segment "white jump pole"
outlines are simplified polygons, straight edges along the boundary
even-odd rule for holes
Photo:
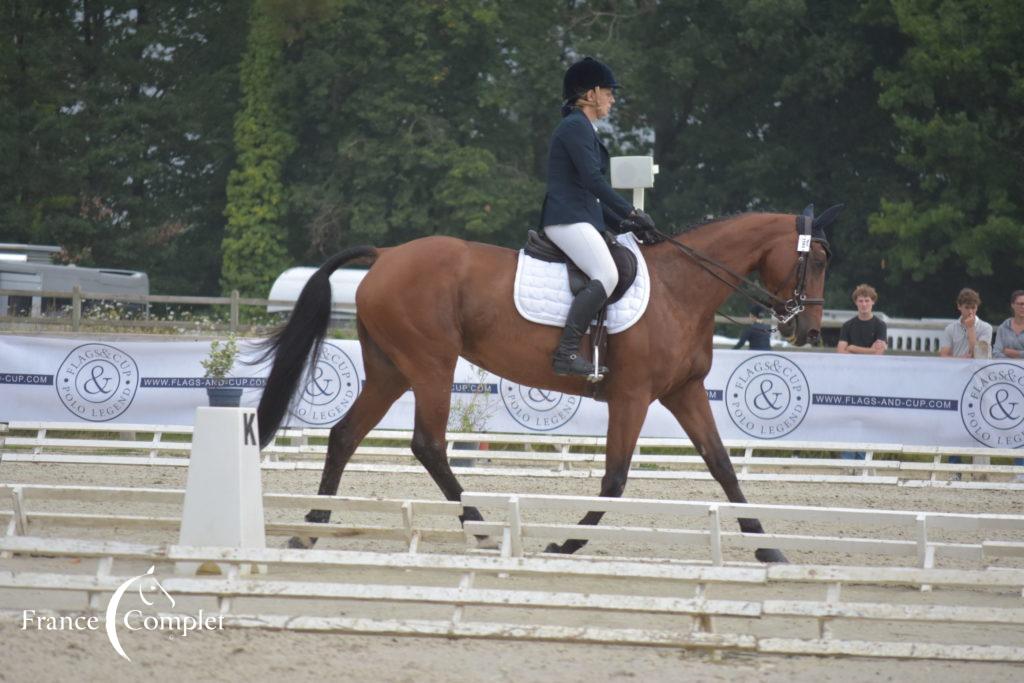
[[[259,446],[259,432],[254,408],[199,407],[196,411],[192,445],[179,541],[180,545],[221,547],[266,549]],[[175,565],[177,574],[213,573],[218,572],[227,575],[230,563],[206,563],[180,562]],[[242,573],[259,572],[265,568],[257,566],[239,567]]]
[[[633,189],[633,205],[640,210],[644,210],[644,190],[654,186],[654,177],[659,170],[652,157],[648,156],[620,156],[611,158],[610,173],[612,187],[616,189]]]

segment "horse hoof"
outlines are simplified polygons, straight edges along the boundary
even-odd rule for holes
[[[287,543],[287,547],[291,549],[312,549],[316,540],[309,537],[302,537],[292,536]]]
[[[758,560],[764,563],[770,563],[787,564],[788,561],[783,553],[776,549],[757,549],[755,555]]]

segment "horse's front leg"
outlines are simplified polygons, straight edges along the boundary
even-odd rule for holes
[[[636,395],[628,398],[609,399],[609,421],[606,444],[606,465],[599,496],[617,498],[622,496],[628,476],[632,455],[650,404],[650,397]],[[588,542],[583,539],[570,539],[561,544],[550,543],[544,552],[572,554]],[[597,525],[604,515],[604,511],[590,511],[580,520],[579,525]]]
[[[686,383],[678,390],[660,399],[662,403],[677,419],[702,457],[715,480],[720,484],[730,502],[743,503],[747,501],[741,489],[728,453],[722,442],[717,429],[702,379],[696,379]],[[788,561],[778,549],[758,548],[755,555],[758,560],[767,563],[784,563]],[[740,529],[746,533],[765,533],[759,519],[739,518]]]

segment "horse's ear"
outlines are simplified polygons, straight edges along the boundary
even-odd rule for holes
[[[837,204],[825,210],[821,215],[814,219],[813,224],[813,228],[815,231],[819,231],[823,230],[836,220],[839,214],[845,206],[845,204]]]

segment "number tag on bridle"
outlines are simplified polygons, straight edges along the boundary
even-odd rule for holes
[[[797,252],[810,252],[812,239],[810,235],[803,234],[798,236]]]

